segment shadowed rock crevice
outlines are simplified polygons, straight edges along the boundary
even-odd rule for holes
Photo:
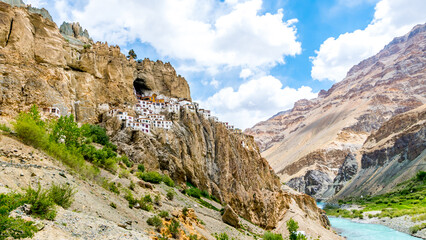
[[[6,46],[7,46],[12,32],[14,19],[12,19],[10,24],[10,28],[7,38],[5,45]]]

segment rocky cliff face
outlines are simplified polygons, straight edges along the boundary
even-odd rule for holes
[[[342,189],[337,189],[337,198],[349,196],[371,195],[384,193],[389,191],[399,183],[412,177],[420,170],[426,169],[426,104],[411,111],[395,116],[381,126],[379,130],[369,136],[361,149],[361,165],[358,174]]]
[[[153,64],[155,68],[146,69],[136,62],[127,59],[118,46],[109,46],[105,43],[87,43],[86,47],[64,39],[55,23],[39,14],[32,13],[23,8],[13,8],[7,4],[0,2],[0,70],[0,109],[3,116],[12,116],[34,104],[43,107],[52,105],[60,108],[62,113],[74,113],[79,121],[96,122],[100,113],[112,107],[124,107],[135,102],[133,84],[140,72],[149,71],[152,75],[150,80],[160,82],[159,86],[153,85],[152,90],[164,91],[175,97],[190,98],[188,85],[184,78],[177,76],[170,65],[159,62],[144,61],[146,65]],[[169,72],[168,76],[159,78],[165,69]],[[78,29],[79,24],[74,24],[73,35]]]
[[[301,223],[301,229],[313,236],[323,236],[328,239],[339,239],[336,235],[326,229],[328,221],[311,197],[282,189],[281,183],[265,159],[261,157],[257,146],[251,136],[232,133],[220,124],[204,118],[196,112],[189,112],[184,109],[178,114],[168,114],[168,118],[173,120],[173,129],[169,131],[153,130],[151,135],[123,129],[117,119],[108,117],[105,112],[111,108],[123,108],[132,113],[132,107],[136,100],[134,92],[151,91],[173,97],[191,99],[188,85],[184,78],[178,75],[170,64],[159,61],[155,62],[145,59],[139,63],[128,59],[121,53],[119,47],[109,46],[105,43],[87,41],[83,46],[80,42],[65,40],[64,35],[81,41],[81,27],[76,24],[71,26],[71,33],[69,25],[62,27],[62,35],[56,24],[40,15],[23,8],[13,8],[6,4],[0,2],[0,92],[0,103],[1,119],[13,117],[20,111],[26,110],[33,104],[43,107],[52,105],[60,108],[62,114],[73,113],[79,122],[103,123],[121,152],[125,152],[133,161],[143,163],[148,169],[166,172],[179,183],[190,182],[200,188],[209,192],[231,206],[239,215],[259,225],[269,229],[277,227],[285,234],[285,221],[291,217],[301,216],[300,221],[310,223],[305,225]]]
[[[370,134],[375,132],[388,120],[392,117],[420,106],[426,103],[426,57],[425,53],[426,41],[426,24],[414,27],[412,31],[404,36],[395,39],[376,55],[363,61],[351,69],[344,80],[334,85],[327,91],[322,90],[316,99],[308,100],[302,100],[296,103],[293,109],[278,115],[266,121],[257,124],[244,132],[254,136],[262,151],[264,156],[284,182],[295,178],[306,178],[308,170],[317,170],[327,174],[330,179],[334,179],[338,173],[340,167],[351,153],[359,164],[361,160],[361,155],[359,151]],[[331,157],[327,157],[327,153],[334,153]]]

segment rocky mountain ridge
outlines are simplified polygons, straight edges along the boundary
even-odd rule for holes
[[[299,222],[305,222],[300,228],[312,236],[320,236],[339,239],[336,235],[327,229],[329,223],[323,212],[317,208],[314,200],[310,197],[287,189],[283,191],[280,181],[270,167],[266,160],[262,158],[252,137],[229,132],[222,124],[204,118],[198,112],[189,112],[184,109],[176,116],[169,116],[173,121],[173,128],[169,131],[157,130],[150,135],[124,128],[118,118],[110,118],[105,114],[108,110],[120,108],[130,112],[136,102],[135,91],[151,91],[171,97],[190,99],[189,86],[183,77],[179,76],[170,64],[159,61],[153,62],[147,59],[139,62],[126,58],[118,46],[110,46],[106,43],[96,42],[89,42],[82,46],[79,42],[67,41],[54,22],[38,14],[0,2],[0,21],[5,24],[0,25],[0,101],[1,121],[7,121],[34,104],[43,107],[57,106],[63,114],[73,113],[79,123],[101,123],[108,131],[114,143],[118,145],[118,151],[126,154],[133,162],[146,164],[149,170],[156,170],[168,174],[177,182],[182,184],[189,182],[201,189],[207,191],[229,205],[241,216],[267,229],[276,228],[285,233],[285,221],[292,217],[297,218]],[[80,27],[76,24],[71,27],[74,36],[78,41],[81,32]]]
[[[314,178],[321,181],[314,181],[311,189],[317,189],[311,195],[322,199],[333,179],[339,174],[339,169],[351,154],[360,166],[361,156],[360,150],[370,134],[376,131],[393,116],[409,111],[426,103],[426,59],[425,55],[426,37],[426,24],[416,26],[404,36],[396,38],[376,55],[363,61],[352,68],[341,82],[335,84],[327,91],[322,90],[315,99],[298,101],[290,111],[257,124],[244,132],[254,136],[264,156],[283,181],[287,182],[294,178],[293,183],[301,183],[300,179],[310,179],[314,171],[318,171]],[[304,185],[292,186],[300,189],[306,189],[306,180]]]

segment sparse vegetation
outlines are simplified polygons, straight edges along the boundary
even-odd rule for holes
[[[117,205],[115,203],[111,202],[110,205],[112,208],[116,209],[117,207]]]
[[[410,227],[410,229],[409,229],[412,234],[418,233],[417,232],[422,230],[422,229],[426,228],[426,223],[421,223],[423,224],[420,224]]]
[[[143,172],[145,171],[145,166],[143,164],[139,164],[138,167],[138,171]]]
[[[162,220],[161,218],[157,216],[154,216],[147,219],[147,224],[151,226],[154,226],[155,227],[157,231],[161,231],[160,230],[162,226],[163,225]]]
[[[59,185],[53,184],[50,189],[49,192],[49,196],[53,201],[56,204],[66,209],[70,207],[74,199],[75,191],[69,184],[63,184]]]
[[[86,124],[79,128],[72,115],[68,116],[61,116],[59,119],[46,122],[41,119],[38,109],[34,104],[29,112],[21,112],[12,125],[18,137],[25,143],[39,149],[43,150],[51,156],[61,161],[84,177],[93,178],[99,174],[99,170],[95,167],[86,164],[85,160],[92,162],[95,165],[106,169],[114,173],[117,168],[117,162],[124,161],[125,163],[127,156],[118,157],[116,152],[117,148],[114,144],[110,143],[107,135],[104,129],[99,126]],[[104,145],[102,149],[97,149],[89,143],[94,142]]]
[[[182,209],[182,213],[185,218],[187,217],[188,213],[188,209],[189,208],[185,207]]]
[[[117,182],[108,182],[108,180],[104,180],[103,184],[102,185],[104,188],[118,195],[120,194],[119,188],[118,187],[116,183]]]
[[[122,169],[120,172],[119,177],[122,178],[129,178],[130,174],[130,171],[126,169]]]
[[[134,191],[136,186],[134,182],[132,181],[130,181],[129,188],[130,190]]]
[[[419,220],[421,218],[421,214],[426,214],[426,182],[424,181],[425,171],[419,171],[416,176],[409,180],[397,185],[396,189],[392,192],[372,197],[373,196],[366,196],[362,198],[352,198],[343,200],[339,200],[339,204],[356,204],[362,206],[363,210],[356,210],[350,211],[343,209],[341,209],[337,206],[331,206],[327,205],[324,209],[327,213],[329,215],[347,218],[363,218],[363,213],[370,211],[382,211],[379,213],[374,215],[370,214],[368,218],[376,217],[380,218],[387,217],[392,218],[406,215],[411,216],[419,216]]]
[[[158,193],[157,195],[155,195],[154,199],[154,203],[158,206],[162,205],[161,204],[161,197]]]
[[[10,212],[25,203],[22,195],[15,193],[10,193],[8,194],[0,194],[0,239],[6,239],[10,237],[15,238],[23,238],[32,237],[37,230],[32,221],[26,221],[22,219],[9,217]]]
[[[298,223],[291,218],[290,220],[286,222],[287,228],[290,234],[289,239],[292,240],[305,240],[307,239],[305,235],[299,233],[298,235],[297,231],[299,227],[298,224]],[[277,237],[276,239],[278,239]]]
[[[168,176],[167,175],[163,175],[162,181],[168,186],[170,187],[174,187],[175,185],[174,181]]]
[[[168,230],[174,239],[175,238],[179,238],[180,233],[179,229],[180,231],[180,224],[177,220],[173,218],[170,224],[167,226]]]
[[[175,191],[171,188],[167,190],[167,194],[166,195],[169,200],[173,200],[175,195],[176,195]]]
[[[169,212],[163,210],[163,212],[162,210],[159,214],[159,217],[164,218],[165,218],[169,217]]]
[[[160,183],[163,179],[162,175],[160,173],[151,171],[152,172],[138,172],[137,176],[143,180],[147,182],[153,183],[156,184]]]
[[[87,44],[83,45],[83,48],[86,49],[90,49],[91,47],[91,45],[90,44]]]
[[[11,129],[7,126],[4,124],[0,124],[0,130],[4,132],[9,133],[11,132]]]
[[[22,200],[23,203],[27,203],[31,205],[31,214],[38,217],[42,219],[54,220],[56,216],[55,202],[53,200],[50,196],[50,192],[47,190],[43,190],[39,184],[38,189],[34,189],[30,186],[25,189],[25,194]]]
[[[189,236],[189,240],[198,240],[198,236],[195,234],[190,234]]]
[[[271,233],[273,232],[267,231],[266,231],[263,235],[262,239],[265,240],[283,240],[283,238],[281,234]]]
[[[215,233],[214,236],[216,239],[217,240],[228,240],[230,239],[229,236],[225,233],[219,233],[221,234]],[[233,238],[230,240],[234,240],[234,238]]]

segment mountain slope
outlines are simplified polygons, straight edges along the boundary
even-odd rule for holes
[[[337,192],[336,198],[340,198],[348,196],[354,196],[383,194],[390,191],[399,183],[407,180],[414,176],[418,171],[426,169],[426,103],[425,105],[405,113],[397,115],[386,122],[374,133],[370,135],[364,144],[361,150],[361,165],[358,174],[341,190]]]
[[[359,150],[369,135],[379,129],[382,124],[393,116],[413,109],[426,103],[426,23],[415,27],[404,36],[396,38],[376,55],[365,60],[352,68],[344,80],[334,85],[327,91],[322,90],[316,99],[308,100],[301,100],[295,103],[294,108],[289,112],[257,124],[252,129],[247,129],[245,133],[253,135],[261,148],[262,154],[268,161],[283,181],[289,181],[294,178],[293,182],[306,184],[293,186],[300,189],[312,186],[311,196],[321,197],[335,177],[339,168],[350,154],[354,156],[359,164],[361,160]],[[308,178],[316,181],[306,182]],[[314,170],[319,172],[313,172],[308,170]]]

